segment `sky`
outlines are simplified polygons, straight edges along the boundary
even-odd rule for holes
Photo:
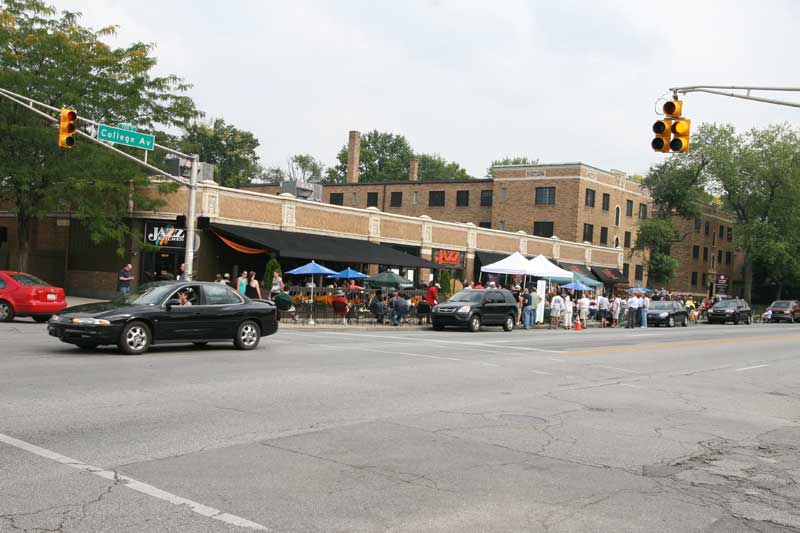
[[[794,0],[659,2],[611,0],[496,0],[492,2],[464,0],[415,0],[378,2],[373,0],[257,1],[50,0],[56,8],[83,12],[83,24],[95,27],[118,24],[117,46],[137,41],[156,43],[157,74],[176,74],[194,85],[189,94],[208,118],[220,117],[232,125],[253,132],[260,142],[259,154],[265,166],[284,165],[291,155],[306,152],[332,166],[351,129],[365,132],[375,129],[405,135],[416,153],[436,153],[463,166],[472,176],[484,176],[491,160],[509,156],[537,158],[543,163],[582,162],[601,168],[642,174],[667,155],[651,151],[652,125],[670,86],[704,85],[798,86],[796,49],[800,2]],[[692,120],[693,129],[701,122],[732,123],[739,131],[780,122],[798,123],[800,109],[694,93],[684,97],[684,115]],[[800,94],[782,93],[776,97],[800,102]]]

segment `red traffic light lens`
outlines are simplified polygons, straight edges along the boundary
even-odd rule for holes
[[[77,118],[77,114],[75,111],[71,110],[67,112],[67,120],[71,121],[75,121]]]

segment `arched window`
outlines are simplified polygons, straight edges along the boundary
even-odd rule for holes
[[[619,228],[621,221],[621,211],[620,206],[616,206],[615,211],[615,226]]]

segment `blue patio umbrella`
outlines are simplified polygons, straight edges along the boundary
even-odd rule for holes
[[[653,292],[653,289],[651,289],[644,287],[638,286],[640,287],[634,287],[630,288],[625,292],[633,293],[638,292],[642,292],[646,293]]]
[[[311,261],[310,263],[286,272],[286,274],[293,275],[311,275],[313,280],[313,275],[326,275],[337,274],[337,272]],[[312,282],[310,317],[308,323],[310,325],[316,325],[313,317],[314,295],[314,285]]]
[[[561,286],[561,288],[565,289],[569,289],[583,291],[587,291],[594,290],[593,288],[583,284],[583,283],[577,281]]]
[[[367,275],[359,272],[348,267],[348,268],[334,274],[326,276],[330,278],[349,279],[360,279],[370,277]]]

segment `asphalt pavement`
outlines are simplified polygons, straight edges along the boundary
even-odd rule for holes
[[[800,324],[573,331],[434,331],[411,328],[323,331],[284,329],[249,353],[225,344],[205,347],[154,347],[146,356],[126,357],[109,348],[86,353],[47,336],[44,325],[24,320],[0,325],[0,531],[651,531],[800,531]]]

